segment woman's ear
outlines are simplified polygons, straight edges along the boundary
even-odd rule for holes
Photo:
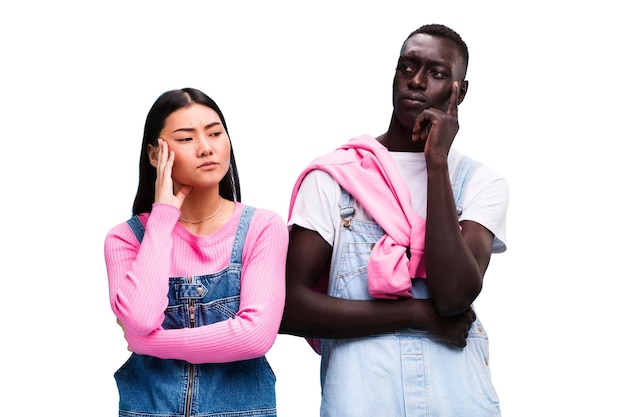
[[[151,165],[156,168],[157,167],[158,155],[158,146],[155,146],[151,144],[148,144],[147,151],[149,159]]]

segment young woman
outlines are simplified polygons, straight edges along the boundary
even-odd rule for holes
[[[123,330],[132,354],[128,360],[115,374],[120,398],[119,416],[192,416],[197,415],[276,416],[275,377],[264,355],[274,343],[282,316],[285,293],[285,265],[288,237],[286,223],[275,212],[242,205],[237,168],[224,117],[216,103],[201,91],[186,88],[166,92],[158,98],[147,115],[140,159],[139,184],[131,219],[112,228],[105,238],[105,260],[108,273],[110,304]]]

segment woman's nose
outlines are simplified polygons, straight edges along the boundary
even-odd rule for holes
[[[199,141],[199,156],[201,157],[208,156],[213,154],[213,149],[211,145],[211,142],[209,138],[205,136],[203,136]]]

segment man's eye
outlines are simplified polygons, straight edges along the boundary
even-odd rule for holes
[[[414,72],[414,68],[408,65],[404,64],[398,64],[397,68],[397,72],[398,71],[404,74],[409,74],[413,72]]]
[[[434,70],[432,71],[431,72],[432,76],[437,79],[442,79],[446,77],[446,74],[443,72],[435,70]]]

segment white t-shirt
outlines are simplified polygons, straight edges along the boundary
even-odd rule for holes
[[[494,234],[493,253],[505,252],[506,248],[506,217],[509,195],[508,183],[504,177],[490,168],[481,164],[474,172],[465,187],[462,203],[463,210],[458,221],[471,220],[482,225]],[[340,221],[340,187],[330,174],[320,170],[314,170],[305,177],[299,189],[288,225],[296,224],[304,228],[316,231],[331,245],[335,245],[338,235],[336,228]],[[413,211],[426,219],[427,175],[425,157],[423,153],[409,152],[390,152],[410,190]],[[448,159],[450,177],[453,178],[461,158],[461,153],[451,148]],[[359,202],[355,201],[355,216],[371,220],[371,215],[364,211]]]

